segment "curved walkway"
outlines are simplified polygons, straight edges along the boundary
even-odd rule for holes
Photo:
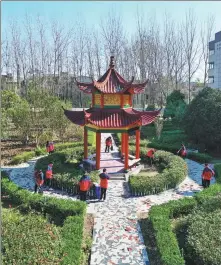
[[[138,221],[139,214],[147,214],[150,209],[153,205],[165,203],[171,200],[176,200],[185,196],[191,196],[196,192],[201,191],[201,173],[204,167],[196,162],[187,159],[188,171],[188,176],[179,186],[176,190],[168,190],[157,195],[153,195],[141,197],[131,197],[127,189],[126,181],[110,181],[107,193],[107,198],[105,202],[90,203],[86,211],[93,214],[95,218],[95,222],[91,258],[91,265],[112,265],[116,264],[133,265],[148,265],[149,263]],[[11,180],[22,187],[33,191],[34,184],[33,175],[35,163],[38,157],[20,165],[8,167],[2,167],[2,170],[8,171]],[[76,200],[76,196],[70,196],[58,191],[44,191],[44,195],[58,197],[58,198]],[[105,139],[108,135],[104,135],[101,139]],[[214,178],[211,183],[215,182]],[[114,150],[117,148],[114,145]],[[110,155],[103,153],[107,156]]]

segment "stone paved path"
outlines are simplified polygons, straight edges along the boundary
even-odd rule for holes
[[[130,197],[124,181],[110,181],[107,193],[107,200],[104,202],[89,203],[87,213],[93,213],[95,217],[95,222],[93,240],[91,259],[91,265],[111,265],[115,264],[136,265],[149,264],[148,258],[141,234],[137,216],[143,213],[148,213],[151,206],[164,203],[172,200],[176,200],[185,196],[191,196],[196,192],[201,191],[201,174],[203,166],[196,162],[187,159],[188,169],[188,176],[179,186],[177,190],[169,190],[159,194],[141,197]],[[33,191],[34,184],[33,175],[36,158],[24,163],[16,166],[4,167],[1,169],[9,172],[10,179],[20,186]],[[67,199],[76,200],[76,196],[70,196],[58,191],[46,191],[43,195]],[[115,145],[113,155],[102,153],[101,159],[108,160],[112,157],[116,159],[117,150]],[[102,135],[102,143],[108,135]],[[214,179],[211,181],[212,185],[215,181]]]

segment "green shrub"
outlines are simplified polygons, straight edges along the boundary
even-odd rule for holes
[[[35,157],[35,152],[33,151],[27,151],[29,152],[24,152],[20,154],[13,157],[10,163],[10,164],[15,165],[25,162],[26,162],[34,157]]]
[[[149,218],[153,227],[155,234],[156,242],[162,264],[167,265],[180,265],[185,264],[184,258],[182,257],[180,252],[178,242],[175,233],[173,233],[170,218],[178,218],[183,215],[193,214],[191,215],[194,216],[198,213],[196,212],[202,210],[207,213],[209,213],[213,211],[221,208],[221,185],[216,184],[201,192],[197,194],[191,198],[185,198],[178,200],[169,202],[165,204],[151,207],[149,214]],[[207,247],[210,238],[204,238],[204,246]],[[190,232],[191,239],[195,240],[192,246],[197,245],[197,241],[194,236],[193,237]],[[209,228],[209,221],[207,222],[208,230],[213,231],[213,230]],[[191,252],[193,257],[197,257],[196,253]],[[200,218],[196,218],[196,226],[199,219]],[[221,263],[207,263],[217,265]],[[208,265],[206,264],[202,264],[197,262],[196,264],[203,265]],[[203,229],[201,229],[201,236],[203,233]],[[220,223],[217,218],[216,222]],[[221,231],[220,227],[218,231]]]
[[[184,180],[187,174],[187,167],[185,161],[181,158],[170,153],[163,151],[158,151],[155,153],[154,160],[155,164],[161,172],[157,175],[152,177],[140,175],[132,176],[129,179],[129,184],[133,195],[144,195],[155,194],[163,191],[170,188],[175,188],[178,184]]]
[[[215,173],[216,182],[221,183],[221,164],[219,163],[220,164],[216,164],[214,165]]]
[[[195,161],[202,163],[204,163],[212,161],[212,157],[211,156],[207,154],[201,153],[188,152],[187,154],[187,158],[188,158]]]
[[[22,215],[17,211],[10,209],[3,209],[2,216],[2,248],[3,256],[2,254],[3,264],[15,264],[14,262],[19,265],[30,264],[60,264],[62,257],[62,243],[60,239],[61,234],[60,229],[61,228],[49,223],[41,216],[37,214],[30,213],[26,215]]]
[[[185,247],[185,252],[188,258],[196,264],[199,265],[217,265],[221,264],[221,221],[220,223],[221,217],[221,210],[210,213],[200,213],[192,215],[188,220],[189,224],[187,232],[188,232]]]
[[[81,254],[81,249],[83,234],[84,219],[80,217],[76,216],[71,216],[66,219],[62,228],[62,233],[64,244],[63,251],[65,255],[61,264],[67,265],[69,264],[74,265],[78,265],[80,264]]]
[[[2,178],[2,193],[9,195],[11,201],[17,205],[22,204],[24,209],[33,209],[37,211],[49,214],[57,223],[62,224],[66,217],[72,215],[84,215],[85,211],[85,204],[79,201],[73,202],[69,200],[60,200],[55,198],[45,197],[38,194],[33,194],[28,191],[18,187],[18,186],[6,178]]]
[[[180,148],[180,144],[170,144],[155,142],[150,142],[152,143],[148,143],[147,146],[150,148],[155,148],[155,149],[167,151],[175,154]]]

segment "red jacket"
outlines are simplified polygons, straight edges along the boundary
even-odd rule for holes
[[[205,167],[202,174],[202,178],[205,180],[211,180],[212,176],[215,174],[213,170],[208,167]]]
[[[108,146],[112,146],[112,140],[106,140],[106,145]]]
[[[155,157],[154,156],[154,151],[155,150],[151,149],[147,152],[147,156],[151,158]]]
[[[90,189],[91,181],[89,176],[85,176],[85,175],[80,179],[79,183],[80,189],[80,191],[88,191]]]
[[[108,181],[110,177],[109,176],[107,173],[101,173],[100,176],[100,187],[102,188],[106,188],[107,190],[108,185]]]
[[[44,181],[44,177],[43,172],[37,172],[36,170],[35,175],[35,181],[38,186],[43,185]]]

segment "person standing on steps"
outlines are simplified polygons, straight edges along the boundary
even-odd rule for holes
[[[205,165],[204,169],[202,173],[202,184],[203,188],[208,188],[210,185],[211,178],[215,175],[214,171],[208,166],[208,163],[205,163]]]
[[[42,171],[42,170],[37,171],[37,169],[34,174],[35,180],[35,185],[34,190],[35,194],[38,190],[39,193],[41,190],[41,188],[44,182],[44,175]]]
[[[103,171],[104,172],[99,175],[100,179],[100,183],[101,191],[100,202],[103,198],[104,202],[106,198],[106,193],[108,186],[108,181],[110,178],[106,171],[105,167],[103,170]]]
[[[111,145],[112,142],[111,137],[108,137],[105,142],[106,146],[105,149],[105,153],[108,152],[109,153]]]
[[[83,176],[81,178],[79,182],[79,186],[80,200],[82,201],[86,201],[87,193],[90,188],[92,183],[90,177],[87,173],[86,171]]]

